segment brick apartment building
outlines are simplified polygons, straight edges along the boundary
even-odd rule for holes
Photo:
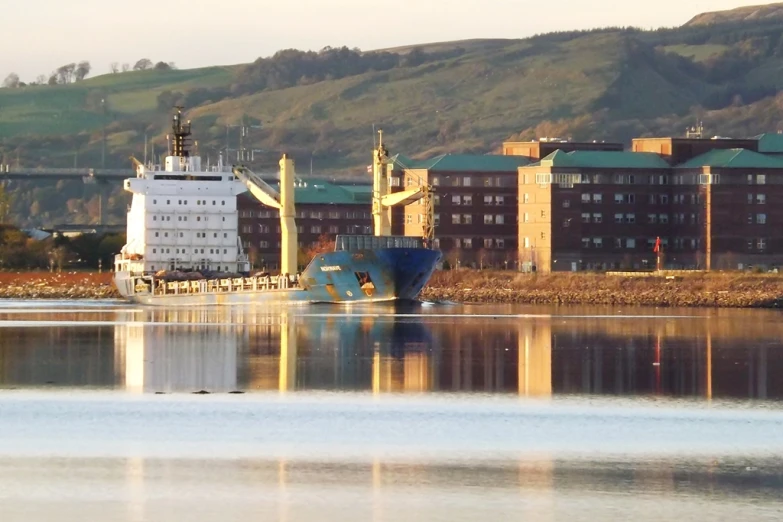
[[[558,150],[565,152],[582,151],[623,151],[624,147],[622,143],[600,142],[596,141],[590,142],[575,142],[558,138],[542,138],[538,140],[522,142],[516,141],[509,141],[502,144],[503,155],[525,156],[531,161],[538,161],[548,156]]]
[[[783,158],[757,153],[759,140],[698,139],[662,138],[633,140],[633,152],[591,151],[555,152],[537,163],[520,168],[519,199],[519,257],[522,268],[546,272],[561,271],[652,268],[656,266],[655,241],[660,238],[664,253],[664,265],[677,268],[730,269],[783,265],[783,213],[768,202],[783,200]]]
[[[426,183],[434,188],[435,247],[443,251],[447,262],[453,266],[515,266],[517,243],[517,202],[518,168],[529,163],[527,158],[520,156],[482,155],[453,155],[449,154],[422,161],[416,161],[399,155],[394,157],[394,169],[391,180],[392,188],[405,188]],[[419,201],[393,212],[393,233],[411,236],[422,236],[425,206]]]
[[[503,143],[504,155],[445,155],[426,160],[413,160],[401,155],[395,155],[390,183],[392,192],[425,182],[434,188],[435,247],[442,250],[450,266],[495,265],[542,271],[629,269],[650,269],[656,266],[655,241],[660,236],[666,267],[717,269],[783,265],[783,209],[773,203],[783,200],[783,134],[765,134],[752,139],[644,138],[633,140],[632,151],[622,151],[622,144],[552,140]],[[309,180],[296,186],[297,220],[300,247],[305,250],[324,235],[372,233],[371,185],[345,185]],[[279,262],[279,220],[277,211],[264,207],[249,196],[239,198],[239,233],[255,267],[275,268]],[[418,202],[393,210],[393,234],[422,236],[425,207]]]
[[[340,185],[318,180],[298,181],[295,187],[296,215],[299,247],[303,250],[317,243],[323,234],[332,239],[338,234],[371,234],[371,197],[372,187],[368,185]],[[264,206],[248,194],[243,194],[238,197],[239,227],[239,234],[245,250],[249,254],[252,267],[274,269],[279,268],[280,256],[280,224],[278,211]]]

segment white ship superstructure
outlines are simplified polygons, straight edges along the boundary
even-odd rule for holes
[[[190,122],[183,122],[179,110],[174,117],[173,149],[162,167],[136,164],[136,178],[126,179],[124,189],[133,193],[131,206],[127,216],[127,241],[116,261],[115,271],[133,274],[141,274],[159,271],[203,271],[237,273],[249,272],[249,263],[238,234],[237,195],[247,190],[245,184],[238,180],[229,167],[217,166],[202,170],[201,157],[189,154]]]

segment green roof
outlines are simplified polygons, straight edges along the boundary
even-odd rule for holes
[[[519,167],[530,163],[529,159],[522,156],[500,155],[445,154],[426,160],[414,160],[399,154],[391,158],[398,167],[410,169],[424,169],[434,172],[516,172]]]
[[[301,181],[300,185],[295,186],[295,204],[348,204],[367,205],[371,198],[371,187],[367,194],[360,192],[354,192],[346,188],[327,181],[308,179]],[[271,187],[279,192],[279,181],[267,180]],[[254,198],[248,193],[244,193],[246,197]]]
[[[758,153],[745,149],[725,149],[721,150],[713,150],[690,160],[677,166],[677,168],[695,168],[708,167],[731,168],[783,168],[783,160]]]
[[[767,133],[755,137],[758,141],[758,152],[763,153],[772,153],[783,154],[783,134],[777,133]]]
[[[670,167],[668,163],[658,154],[646,152],[613,151],[579,151],[565,152],[557,150],[533,166],[545,166],[575,168],[657,169]]]

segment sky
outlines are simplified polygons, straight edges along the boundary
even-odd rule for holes
[[[286,48],[318,50],[326,46],[349,46],[368,50],[423,43],[476,38],[521,38],[539,33],[610,26],[632,26],[646,28],[681,25],[698,13],[777,2],[760,0],[564,0],[401,0],[388,1],[354,0],[141,0],[13,0],[4,4],[2,16],[2,51],[0,55],[0,82],[9,72],[17,72],[23,81],[30,81],[40,74],[49,74],[60,65],[85,60],[92,62],[92,76],[107,73],[112,62],[133,64],[140,58],[176,63],[179,68],[246,63]]]

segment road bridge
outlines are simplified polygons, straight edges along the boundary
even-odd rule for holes
[[[87,183],[98,182],[121,181],[127,178],[135,177],[135,170],[130,168],[122,169],[65,168],[40,168],[16,167],[9,165],[0,165],[0,180],[27,180],[27,181],[39,179],[44,180],[66,180],[71,179],[76,180],[80,179]]]

